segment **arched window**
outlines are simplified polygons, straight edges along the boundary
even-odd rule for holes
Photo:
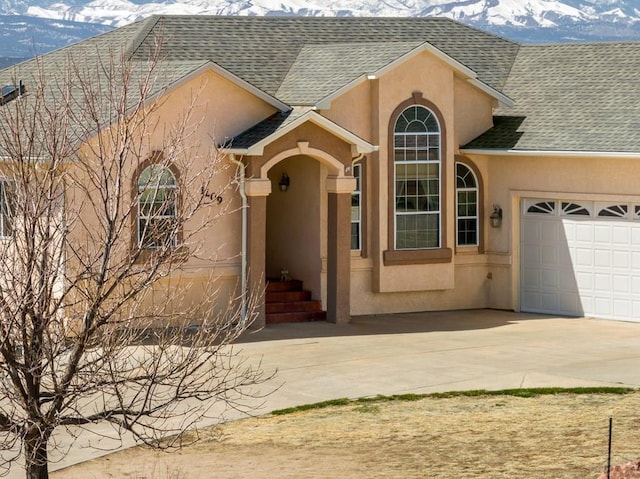
[[[473,171],[466,165],[462,163],[456,163],[456,206],[457,246],[478,246],[479,242],[479,238],[478,181]]]
[[[175,175],[168,167],[156,164],[152,164],[144,169],[140,174],[137,181],[138,195],[138,242],[141,247],[155,249],[166,247],[175,247],[177,243],[176,219],[177,215],[177,183]]]
[[[397,118],[394,127],[394,169],[395,191],[394,195],[395,225],[395,250],[408,249],[441,248],[441,129],[437,119],[432,111],[421,105],[412,105],[402,111]]]

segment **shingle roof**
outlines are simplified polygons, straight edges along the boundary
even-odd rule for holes
[[[640,47],[640,43],[596,43],[592,44],[566,44],[521,46],[503,91],[516,102],[513,107],[498,110],[495,127],[463,147],[467,149],[504,149],[558,151],[629,152],[640,152]]]
[[[248,148],[263,139],[276,133],[312,109],[301,107],[295,107],[290,110],[285,112],[279,112],[273,115],[241,134],[235,137],[234,139],[224,146],[229,148],[240,149]]]
[[[419,41],[412,42],[392,42],[317,44],[303,45],[300,51],[283,80],[275,96],[285,102],[295,105],[313,105],[322,99],[366,73],[372,73],[397,59],[423,43]]]
[[[375,58],[361,60],[355,65],[350,65],[350,75],[367,74],[366,68],[388,59],[392,51],[399,52],[409,44],[429,43],[476,72],[481,80],[499,91],[505,81],[519,45],[515,43],[447,19],[439,18],[255,17],[168,16],[154,19],[132,48],[133,58],[144,58],[150,48],[161,38],[164,57],[168,60],[176,59],[211,60],[269,94],[276,95],[286,80],[287,86],[285,93],[296,100],[304,85],[293,84],[292,77],[286,78],[291,70],[298,71],[304,66],[310,66],[300,53],[308,53],[334,55],[348,44],[357,44],[363,53]],[[338,83],[338,76],[346,74],[335,67],[325,65],[326,80],[333,85]],[[385,53],[376,51],[382,42],[387,44]]]
[[[514,100],[515,105],[496,110],[495,126],[462,148],[469,149],[490,149],[640,152],[640,43],[620,43],[521,45],[447,19],[435,18],[348,18],[169,16],[151,18],[116,30],[0,71],[0,86],[22,79],[28,92],[40,69],[52,85],[63,82],[69,59],[73,58],[89,71],[94,71],[109,53],[125,51],[143,73],[150,50],[160,41],[162,45],[163,72],[156,87],[157,92],[209,62],[213,62],[250,84],[285,103],[296,106],[312,105],[362,76],[380,69],[426,42],[475,72],[480,80]],[[248,146],[282,128],[304,111],[296,108],[291,112],[274,116],[235,139],[234,147]],[[90,80],[97,84],[105,78],[97,75]]]
[[[7,68],[0,71],[0,85],[10,85],[22,80],[27,93],[25,101],[31,101],[36,85],[42,85],[46,90],[45,100],[49,102],[49,109],[63,109],[69,112],[69,137],[82,141],[95,132],[96,123],[93,118],[89,118],[90,109],[86,104],[86,92],[83,88],[95,93],[103,93],[101,127],[110,124],[114,115],[113,105],[106,100],[109,90],[116,91],[122,88],[120,70],[122,56],[144,26],[145,22],[136,24],[132,24]],[[149,82],[152,88],[145,95],[147,99],[160,93],[167,87],[207,63],[201,60],[175,60],[170,62],[158,62],[154,73],[157,77]],[[127,95],[131,106],[138,100],[140,92],[136,87],[149,72],[149,62],[140,60],[130,63],[130,81]],[[73,99],[65,99],[67,87]]]

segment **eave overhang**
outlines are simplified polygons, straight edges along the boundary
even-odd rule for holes
[[[354,155],[367,154],[378,150],[379,147],[370,143],[337,124],[319,114],[313,110],[309,110],[296,119],[261,140],[246,148],[239,148],[229,147],[225,151],[232,154],[251,156],[261,156],[264,152],[264,148],[271,143],[294,130],[303,124],[308,122],[314,124],[351,145]]]
[[[460,149],[460,153],[466,155],[497,156],[536,157],[553,157],[576,158],[635,158],[640,159],[640,152],[619,152],[597,151],[552,150],[529,150],[507,149]]]

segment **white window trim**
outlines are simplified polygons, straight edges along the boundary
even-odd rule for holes
[[[12,231],[10,226],[5,222],[5,218],[7,215],[4,210],[8,208],[7,201],[7,193],[6,189],[9,184],[14,183],[10,180],[5,178],[0,178],[0,239],[8,239],[12,237]],[[13,214],[9,210],[8,215]]]
[[[145,220],[147,225],[150,220],[170,220],[176,218],[178,205],[177,192],[177,179],[175,174],[168,166],[154,163],[143,169],[138,176],[136,183],[138,189],[137,222],[137,236],[138,246],[145,249],[160,249],[166,246],[174,248],[178,246],[178,240],[177,233],[173,233],[170,244],[166,245],[157,244],[145,245],[143,241],[144,239],[143,234],[144,230],[140,228],[141,220]],[[174,215],[155,215],[151,214],[147,215],[142,214],[142,192],[153,188],[156,192],[161,189],[174,191],[173,200],[174,198]],[[144,186],[140,186],[139,179],[146,170],[155,166],[170,172],[174,184],[161,186],[150,183]]]
[[[455,169],[456,178],[455,199],[456,229],[455,233],[456,237],[456,247],[478,247],[480,243],[480,239],[479,194],[479,183],[476,175],[472,168],[461,162],[455,162]],[[475,192],[476,202],[476,212],[475,216],[458,216],[458,192]],[[458,239],[459,241],[458,230],[459,226],[458,221],[460,219],[471,219],[475,220],[476,242],[474,243],[459,244]],[[463,166],[470,173],[474,180],[475,187],[471,187],[457,188],[457,179],[458,178],[457,171],[458,165]]]
[[[358,234],[358,243],[357,248],[351,248],[351,251],[362,251],[362,183],[362,164],[355,164],[352,171],[353,175],[356,179],[357,189],[352,192],[352,197],[357,196],[358,198],[358,218],[355,222],[352,215],[351,221],[351,225],[357,222]]]
[[[393,229],[394,250],[398,251],[427,250],[438,249],[442,248],[443,223],[442,212],[442,204],[443,200],[442,189],[442,171],[443,167],[442,158],[442,126],[439,121],[437,115],[429,108],[420,104],[414,104],[406,107],[395,118],[392,138],[393,164]],[[439,207],[437,211],[419,212],[397,212],[397,195],[396,166],[399,164],[438,164],[438,201]],[[414,133],[399,133],[395,131],[398,120],[403,114],[407,110],[416,107],[422,108],[428,111],[433,117],[438,126],[438,133],[425,133],[426,136],[438,136],[438,160],[410,161],[396,161],[395,151],[396,149],[395,141],[397,136],[410,136]],[[397,220],[399,216],[415,216],[418,215],[438,215],[438,244],[434,246],[413,248],[397,248],[398,237]]]

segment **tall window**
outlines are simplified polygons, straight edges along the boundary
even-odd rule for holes
[[[356,189],[352,194],[351,219],[351,250],[361,250],[361,243],[362,223],[361,216],[362,214],[361,193],[362,175],[361,177],[362,166],[359,164],[353,166],[353,175],[356,180]]]
[[[462,163],[456,163],[456,202],[457,224],[457,246],[477,246],[479,225],[478,216],[478,182],[472,170],[467,166]]]
[[[11,199],[12,192],[11,183],[6,180],[0,180],[0,237],[9,237],[12,233],[12,197]]]
[[[140,175],[137,182],[139,199],[138,208],[138,241],[141,247],[154,249],[168,246],[172,247],[177,245],[176,219],[177,209],[177,182],[175,176],[169,168],[160,165],[154,164],[144,169]]]
[[[395,218],[395,249],[407,249],[439,248],[441,244],[441,169],[440,126],[434,113],[423,106],[414,105],[405,109],[397,118],[394,129]]]

